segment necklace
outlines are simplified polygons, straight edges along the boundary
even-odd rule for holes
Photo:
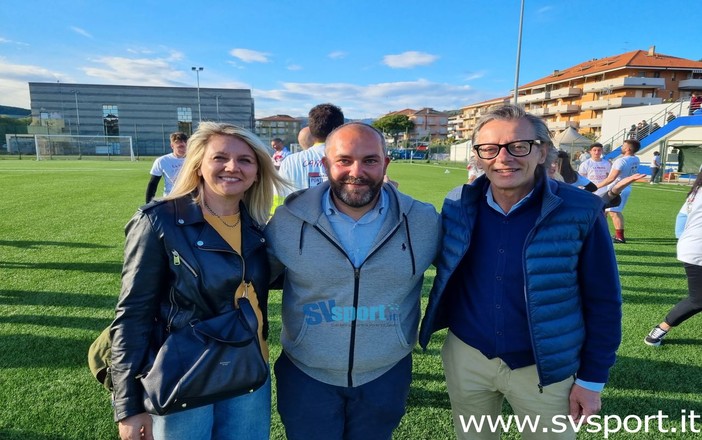
[[[239,225],[240,221],[240,216],[238,216],[236,221],[234,224],[230,224],[226,222],[223,218],[212,210],[207,203],[203,197],[203,203],[206,208],[212,215],[216,217],[226,226],[230,228],[233,228]],[[241,213],[238,213],[234,215],[237,215]]]

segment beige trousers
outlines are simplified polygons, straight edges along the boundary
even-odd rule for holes
[[[575,379],[571,378],[548,386],[541,393],[538,386],[539,381],[535,365],[512,370],[499,358],[487,359],[481,352],[466,344],[449,331],[442,349],[442,357],[457,438],[464,439],[497,440],[510,422],[508,432],[522,432],[522,439],[575,439],[575,434],[569,421],[569,394]],[[506,397],[515,414],[502,416],[502,425],[498,418],[502,413],[502,404]],[[482,420],[482,427],[478,430],[478,425]],[[518,424],[523,424],[521,430]]]

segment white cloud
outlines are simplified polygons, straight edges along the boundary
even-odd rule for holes
[[[408,108],[420,109],[424,107],[432,107],[438,110],[456,109],[484,98],[469,86],[459,86],[450,84],[433,82],[423,79],[413,81],[361,85],[346,83],[283,83],[279,89],[254,89],[253,94],[256,101],[256,117],[262,117],[280,113],[299,116],[307,114],[310,108],[319,103],[330,102],[340,106],[347,117],[356,119],[365,118],[376,118],[388,112]]]
[[[270,54],[263,52],[240,48],[234,48],[229,53],[236,58],[244,62],[249,63],[257,62],[260,63],[266,63],[270,62],[269,58]]]
[[[485,76],[485,72],[484,71],[480,71],[478,72],[471,72],[467,74],[464,78],[464,81],[472,81],[474,80],[483,78]]]
[[[0,78],[0,104],[4,105],[24,108],[29,109],[30,105],[28,82],[54,82],[59,81],[66,82],[66,78],[60,74],[39,66],[29,65],[10,64],[4,59],[0,57],[0,71],[2,75]]]
[[[1,37],[0,38],[0,44],[12,44],[22,46],[29,46],[29,44],[21,42],[11,40]]]
[[[345,58],[348,54],[347,52],[341,51],[334,51],[328,54],[328,56],[329,58],[334,59],[340,59]]]
[[[188,73],[174,68],[174,63],[183,59],[183,53],[176,51],[171,51],[167,56],[150,58],[102,57],[90,60],[98,65],[94,67],[86,67],[80,68],[87,76],[98,79],[102,82],[110,84],[147,85],[154,86],[181,86],[183,81],[187,81]]]
[[[422,52],[414,51],[409,51],[395,55],[385,55],[382,62],[389,67],[394,68],[409,68],[431,64],[439,58],[438,56]]]
[[[70,26],[69,28],[76,33],[85,37],[93,39],[93,36],[85,30],[81,28],[74,26]]]
[[[287,66],[287,70],[294,71],[298,71],[303,69],[304,68],[300,65],[296,64],[292,64]]]

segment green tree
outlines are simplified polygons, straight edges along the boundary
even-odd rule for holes
[[[406,115],[392,114],[380,118],[373,122],[372,125],[379,130],[393,137],[395,146],[397,146],[398,139],[400,134],[411,131],[414,127],[414,123]]]
[[[28,134],[27,126],[31,123],[31,118],[15,118],[0,116],[0,146],[4,145],[6,140],[6,135],[11,134]],[[0,153],[7,153],[7,150],[3,151],[0,151]]]

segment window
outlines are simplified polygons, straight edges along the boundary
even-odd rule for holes
[[[105,136],[119,136],[119,115],[118,106],[114,105],[103,105],[103,122],[104,132]]]
[[[656,71],[655,73],[654,71],[653,77],[656,78],[660,78],[661,74],[660,76],[660,72]]]
[[[178,107],[177,110],[178,126],[178,130],[188,134],[188,135],[192,135],[192,109],[188,107]]]

